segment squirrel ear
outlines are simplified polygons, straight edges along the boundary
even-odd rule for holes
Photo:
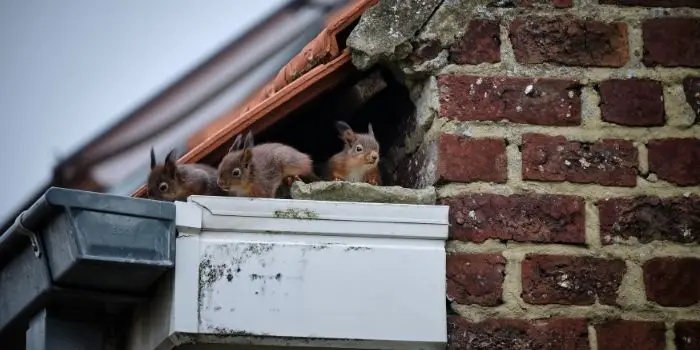
[[[335,126],[338,131],[340,135],[340,138],[348,143],[351,143],[355,141],[357,137],[355,133],[352,129],[346,122],[342,121],[336,121]]]
[[[241,164],[243,168],[247,168],[251,165],[253,155],[252,148],[245,148],[244,147],[243,152],[241,159]]]
[[[175,149],[173,149],[166,155],[165,162],[165,167],[169,172],[173,173],[176,168],[176,162]]]
[[[370,122],[368,125],[368,134],[374,138],[375,136],[373,130],[372,124]]]
[[[246,135],[244,142],[243,149],[250,149],[254,147],[254,143],[253,136],[252,132],[249,131]]]
[[[155,148],[151,147],[150,154],[150,168],[153,169],[156,165],[156,160],[155,156],[154,149]]]
[[[242,136],[240,135],[241,134],[237,135],[231,147],[229,148],[228,153],[230,153],[240,149],[241,147],[242,140]]]

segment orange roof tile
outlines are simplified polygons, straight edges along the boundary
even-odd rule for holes
[[[237,134],[249,129],[256,132],[264,129],[323,92],[336,85],[352,71],[349,49],[340,50],[337,35],[360,17],[365,10],[378,2],[378,0],[357,0],[331,14],[326,22],[326,28],[315,38],[304,47],[301,52],[282,68],[275,78],[256,92],[250,95],[240,104],[191,136],[186,143],[189,151],[180,158],[179,163],[193,163],[197,162],[227,142]],[[134,196],[140,197],[145,195],[145,185],[134,192]]]

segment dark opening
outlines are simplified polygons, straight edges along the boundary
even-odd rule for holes
[[[408,89],[396,80],[391,73],[383,69],[377,68],[366,72],[357,71],[338,85],[315,98],[266,129],[254,135],[255,143],[276,142],[287,144],[311,156],[314,161],[316,174],[321,175],[326,161],[336,153],[342,150],[343,146],[334,124],[337,120],[346,121],[356,132],[365,133],[370,122],[373,127],[374,133],[380,145],[380,169],[384,186],[403,184],[393,182],[386,168],[386,156],[388,150],[404,140],[401,126],[415,111]],[[232,140],[205,160],[206,163],[217,165],[226,150],[231,144]]]

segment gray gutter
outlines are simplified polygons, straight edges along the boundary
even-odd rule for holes
[[[7,231],[0,236],[0,330],[0,344],[13,341],[2,338],[24,336],[16,330],[28,329],[31,318],[40,311],[58,308],[77,310],[73,318],[107,309],[119,314],[147,296],[151,288],[162,275],[174,267],[175,207],[172,203],[51,187],[25,211],[21,213]]]

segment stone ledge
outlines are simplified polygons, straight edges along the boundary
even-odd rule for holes
[[[411,189],[398,186],[375,186],[365,183],[337,182],[316,182],[307,184],[297,181],[291,186],[291,198],[296,199],[305,200],[338,201],[367,202],[382,203],[405,204],[417,204],[432,205],[436,203],[437,193],[435,188],[431,186],[421,189]]]

